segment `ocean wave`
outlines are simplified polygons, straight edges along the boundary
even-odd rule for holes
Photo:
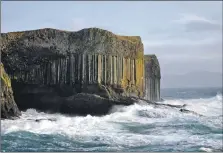
[[[3,136],[14,132],[23,131],[39,134],[47,134],[51,135],[53,134],[65,136],[76,141],[82,142],[101,143],[109,145],[110,148],[115,148],[119,147],[119,149],[136,147],[140,146],[171,145],[181,146],[186,142],[191,145],[206,146],[208,145],[218,149],[222,142],[222,118],[222,95],[218,93],[215,97],[206,99],[178,100],[166,100],[162,103],[182,105],[186,103],[186,109],[202,114],[204,117],[197,116],[193,114],[181,113],[178,108],[164,107],[157,107],[152,105],[136,104],[129,106],[115,106],[110,112],[110,114],[100,117],[88,115],[84,117],[76,116],[77,117],[72,117],[59,114],[49,114],[41,112],[38,112],[34,109],[28,109],[27,111],[23,112],[21,118],[16,120],[2,120],[1,129],[1,135]],[[43,119],[38,122],[36,122],[36,119]],[[46,119],[56,119],[55,121]],[[212,138],[214,134],[216,138]],[[209,134],[213,132],[212,136]]]
[[[206,116],[217,116],[222,115],[222,93],[220,92],[218,92],[216,96],[211,98],[205,98],[207,99],[202,98],[196,99],[185,99],[169,100],[165,100],[163,103],[167,104],[182,105],[186,104],[186,106],[185,108],[187,109],[195,112]]]

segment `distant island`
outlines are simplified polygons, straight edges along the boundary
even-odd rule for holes
[[[99,28],[90,28],[81,30],[76,32],[71,32],[47,28],[37,30],[5,33],[1,34],[1,57],[2,61],[1,66],[1,114],[2,118],[20,117],[20,110],[25,110],[31,108],[52,113],[58,112],[71,115],[85,115],[89,114],[94,115],[100,115],[107,114],[110,108],[114,105],[130,105],[137,102],[139,98],[151,101],[160,101],[160,80],[161,76],[159,63],[156,55],[144,55],[144,51],[143,44],[139,36],[120,36]]]

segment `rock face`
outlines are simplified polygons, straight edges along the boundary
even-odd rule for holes
[[[8,118],[6,119],[17,117],[21,114],[14,100],[13,93],[11,86],[11,81],[9,77],[5,71],[2,62],[0,68],[1,78],[1,99],[0,97],[1,103],[1,118],[4,119]]]
[[[8,73],[12,79],[12,84],[15,95],[16,102],[21,109],[25,109],[29,107],[37,107],[31,101],[35,101],[35,97],[44,98],[41,96],[52,95],[56,97],[68,97],[80,93],[95,94],[110,100],[119,100],[125,97],[133,96],[138,97],[144,97],[144,50],[140,37],[134,36],[118,36],[108,31],[96,28],[90,28],[74,32],[70,32],[52,29],[43,29],[30,31],[6,33],[1,35],[1,43],[2,61]]]
[[[145,66],[145,99],[152,101],[159,101],[161,100],[160,95],[160,83],[161,75],[159,63],[157,58],[156,55],[146,55],[144,56]]]

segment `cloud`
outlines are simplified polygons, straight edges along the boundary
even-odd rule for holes
[[[190,14],[180,14],[181,18],[180,18],[176,20],[172,20],[169,25],[165,27],[161,27],[160,29],[153,30],[153,32],[149,32],[149,36],[143,40],[145,48],[165,46],[167,47],[176,46],[194,46],[205,45],[210,44],[210,45],[216,42],[222,41],[222,26],[221,22],[220,22],[206,18],[201,16]]]
[[[189,14],[181,14],[181,18],[177,19],[179,20],[174,20],[170,23],[173,25],[168,28],[161,28],[159,31],[157,28],[156,32],[150,33],[150,36],[144,39],[143,43],[145,48],[157,47],[166,46],[164,47],[180,46],[184,47],[193,46],[210,45],[214,44],[219,41],[222,42],[222,26],[219,22],[205,18],[200,16]]]
[[[177,23],[183,25],[185,25],[185,29],[188,33],[189,32],[193,31],[191,32],[197,31],[195,32],[204,31],[218,31],[216,32],[222,31],[222,21],[218,22],[214,20],[208,19],[204,17],[193,14],[181,14],[181,18],[177,20],[173,20],[173,23]]]
[[[151,40],[144,40],[143,43],[145,48],[156,47],[163,47],[161,46],[168,47],[177,46],[181,47],[188,46],[195,46],[206,45],[210,45],[216,42],[218,42],[219,38],[218,37],[212,38],[214,37],[200,39],[194,38],[172,38],[171,40],[171,36],[169,39]]]
[[[180,18],[176,20],[171,21],[169,25],[165,27],[160,29],[156,29],[156,32],[150,33],[149,37],[143,39],[144,49],[145,47],[145,53],[149,54],[154,53],[156,54],[159,60],[162,70],[162,74],[173,73],[186,73],[194,70],[198,71],[199,70],[222,72],[222,26],[221,24],[222,18],[220,22],[216,20],[212,20],[206,17],[190,14],[180,14]]]
[[[212,59],[221,59],[222,51],[222,45],[220,41],[212,44],[194,45],[168,45],[170,46],[165,45],[161,46],[153,46],[147,47],[145,51],[146,53],[150,53],[152,52],[156,54],[157,54],[158,57],[164,61],[173,62],[184,61],[186,62],[203,60]]]
[[[192,14],[180,14],[181,18],[177,20],[173,20],[173,22],[184,24],[186,24],[192,22],[203,22],[213,24],[217,22],[209,20],[204,17],[199,16]]]

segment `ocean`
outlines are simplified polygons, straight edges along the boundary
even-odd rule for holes
[[[222,88],[196,88],[190,89],[186,89],[161,89],[161,95],[164,101],[160,103],[181,105],[186,104],[185,109],[195,112],[193,113],[184,113],[179,111],[179,108],[163,107],[159,107],[151,105],[137,104],[130,106],[118,106],[113,108],[109,114],[101,117],[92,116],[80,117],[81,116],[71,117],[59,114],[49,114],[30,109],[22,113],[21,118],[16,120],[1,120],[1,148],[2,152],[7,151],[24,151],[22,152],[39,151],[43,152],[46,151],[106,151],[151,151],[155,152],[196,151],[196,152],[223,151],[223,135],[222,94]],[[56,121],[43,120],[39,122],[33,121],[38,118],[56,118]]]

